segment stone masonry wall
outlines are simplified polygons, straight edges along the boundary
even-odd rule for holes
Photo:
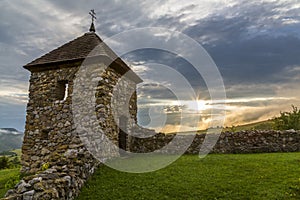
[[[227,132],[222,133],[219,138],[211,153],[255,153],[278,152],[293,152],[300,151],[300,131],[288,130],[290,131],[245,131],[233,133]],[[175,135],[171,134],[165,134],[159,133],[152,137],[144,138],[131,138],[131,143],[130,150],[137,153],[142,152],[152,152],[165,146],[170,142],[171,142]],[[187,149],[186,154],[198,154],[201,146],[203,142],[206,135],[204,134],[200,134],[195,136],[193,141],[189,148]],[[181,140],[187,140],[189,136],[185,136],[181,136]],[[167,153],[172,153],[176,152],[176,148],[175,150],[164,152]]]
[[[88,178],[101,163],[91,154],[99,154],[107,159],[116,156],[120,156],[117,150],[119,129],[118,126],[119,121],[115,116],[127,115],[129,131],[136,122],[136,104],[135,83],[128,79],[120,80],[121,75],[112,68],[106,68],[106,64],[91,64],[85,69],[89,70],[82,76],[78,76],[80,63],[73,63],[53,67],[53,69],[45,71],[33,71],[30,78],[29,99],[27,108],[26,127],[22,151],[22,172],[27,175],[16,185],[14,189],[8,191],[5,199],[35,200],[42,199],[73,199],[79,194],[80,189]],[[58,95],[57,90],[61,87],[60,83],[68,83],[68,97],[64,100],[58,100]],[[87,151],[88,145],[84,144],[83,139],[88,139],[89,142],[94,141],[97,145],[94,152]],[[129,101],[123,96],[118,96],[118,104],[114,105],[112,102],[117,100],[112,98],[113,94],[128,94],[134,92]],[[75,83],[80,86],[84,87],[80,94],[73,93]],[[118,106],[128,105],[130,113],[123,113],[125,109],[117,110]],[[104,133],[116,146],[109,145],[100,133]],[[93,88],[85,81],[90,80],[96,81],[96,87]],[[77,109],[81,109],[79,115],[75,117],[77,121],[74,124],[74,114]],[[80,105],[73,102],[80,102],[81,98],[88,99]],[[91,133],[85,129],[89,127],[95,127]],[[94,95],[95,103],[89,99],[90,95]],[[90,119],[88,113],[92,112],[96,115]],[[117,83],[123,87],[115,87]]]

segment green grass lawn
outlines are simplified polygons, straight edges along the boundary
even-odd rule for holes
[[[10,169],[0,170],[0,198],[4,196],[7,190],[7,188],[5,188],[5,185],[9,180],[13,180],[11,179],[18,177],[20,173],[20,169],[18,168],[13,168],[15,169]]]
[[[197,155],[187,155],[182,157],[174,163],[165,168],[155,172],[140,174],[133,174],[116,171],[105,166],[100,167],[93,177],[91,178],[83,189],[78,200],[91,199],[269,199],[300,199],[300,153],[277,153],[275,154],[257,154],[235,155],[210,155],[203,159],[199,159]],[[138,162],[137,159],[132,162]]]

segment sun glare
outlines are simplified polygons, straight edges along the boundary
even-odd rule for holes
[[[193,101],[188,101],[183,103],[189,108],[187,109],[193,110],[199,112],[199,111],[203,111],[209,109],[210,106],[209,106],[208,102],[207,102],[203,100],[197,100]]]
[[[193,100],[189,101],[172,101],[171,100],[170,105],[175,106],[185,106],[187,109],[195,111],[201,111],[206,110],[210,108],[210,106],[208,102],[203,100]]]

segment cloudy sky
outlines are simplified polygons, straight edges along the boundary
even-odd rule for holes
[[[226,125],[245,123],[268,119],[284,110],[288,110],[292,104],[299,106],[300,60],[300,2],[296,0],[255,0],[251,1],[237,0],[197,0],[185,1],[171,0],[143,1],[131,0],[123,1],[117,0],[77,1],[55,0],[48,1],[0,0],[0,60],[0,127],[14,127],[20,130],[24,130],[24,126],[29,74],[22,66],[36,58],[65,43],[87,32],[90,22],[89,10],[94,8],[97,13],[96,29],[101,38],[105,39],[119,33],[137,28],[150,27],[161,27],[186,34],[204,47],[216,64],[223,78],[227,96],[226,105]],[[166,52],[149,50],[130,53],[125,58],[137,73],[147,80],[151,80],[151,69],[147,63],[155,61],[175,68],[187,78],[199,96],[200,107],[192,116],[198,116],[213,106],[209,103],[209,99],[201,80],[193,75],[193,70],[189,68],[185,60]],[[153,84],[140,86],[140,119],[153,106],[177,105],[172,100],[172,92],[163,92],[165,96],[159,91],[163,88]],[[188,99],[184,107],[189,107]],[[202,120],[203,124],[207,118],[203,116]]]

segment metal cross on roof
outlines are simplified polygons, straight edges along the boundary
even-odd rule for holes
[[[92,23],[95,21],[93,20],[98,18],[96,18],[96,14],[93,8],[92,10],[90,10],[89,14],[91,15],[92,19]]]
[[[94,24],[94,20],[98,18],[96,18],[96,14],[93,8],[92,10],[90,10],[89,14],[90,14],[92,18],[92,22],[89,30],[91,32],[95,32],[96,31],[95,28]]]

